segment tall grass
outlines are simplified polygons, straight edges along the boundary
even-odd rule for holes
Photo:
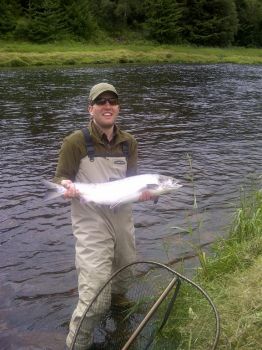
[[[262,190],[257,191],[253,191],[249,194],[245,193],[242,194],[239,207],[236,211],[227,238],[220,240],[213,245],[214,256],[208,259],[207,265],[205,271],[202,272],[202,277],[209,279],[217,278],[219,275],[223,275],[227,273],[231,273],[236,270],[245,269],[250,266],[258,256],[262,254]]]
[[[222,334],[218,349],[252,350],[261,348],[261,338],[260,333],[262,325],[262,291],[261,287],[262,273],[261,262],[262,264],[262,190],[242,194],[239,207],[235,213],[234,219],[227,238],[219,241],[214,247],[214,256],[209,258],[206,265],[206,270],[199,271],[197,278],[200,283],[205,287],[213,299],[220,313],[222,328]]]
[[[241,199],[241,203],[240,207],[236,212],[235,217],[230,233],[230,238],[234,239],[238,242],[242,242],[249,239],[262,235],[262,191],[258,191],[248,196],[244,193]]]
[[[262,190],[242,193],[239,206],[236,210],[233,221],[226,238],[220,240],[213,245],[213,254],[205,259],[204,268],[199,269],[195,279],[209,294],[220,314],[221,322],[221,335],[217,350],[224,350],[252,350],[261,348],[262,306],[262,291],[261,287],[262,273]],[[207,308],[202,306],[201,298],[197,297],[188,301],[182,293],[179,305],[174,304],[175,312],[170,316],[172,322],[168,322],[163,334],[171,344],[175,339],[180,339],[178,349],[197,349],[196,344],[191,343],[194,339],[199,343],[200,349],[210,349],[210,347],[202,347],[202,339],[211,338],[212,327],[207,326]],[[201,331],[201,337],[190,338],[189,332],[194,335],[195,331],[190,314],[197,309],[197,317],[206,326]],[[208,322],[212,322],[211,313]]]

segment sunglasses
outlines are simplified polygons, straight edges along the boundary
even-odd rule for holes
[[[105,105],[107,102],[111,105],[117,105],[119,104],[118,99],[118,98],[113,97],[111,98],[98,98],[93,101],[92,105],[96,104],[97,105],[102,106],[100,105]]]

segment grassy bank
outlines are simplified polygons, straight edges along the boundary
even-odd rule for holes
[[[252,350],[261,348],[262,308],[262,291],[261,287],[262,275],[262,192],[261,190],[248,197],[242,197],[240,207],[236,211],[234,220],[227,239],[222,239],[214,245],[214,254],[203,262],[196,279],[198,283],[207,291],[217,308],[221,319],[221,334],[217,349],[221,350],[238,349]],[[175,318],[169,322],[171,328],[165,330],[168,337],[177,336],[178,324],[180,336],[189,331],[191,324],[190,313],[195,315],[203,326],[200,331],[194,336],[195,329],[190,330],[199,344],[178,347],[180,349],[201,349],[212,348],[201,346],[200,337],[212,339],[209,329],[214,329],[210,323],[211,317],[206,322],[207,314],[207,309],[202,306],[199,296],[190,300],[190,307],[184,306],[187,302],[186,298],[181,303],[182,312],[185,317]],[[196,327],[200,327],[195,321]],[[185,296],[190,294],[186,291]],[[187,340],[190,335],[186,334]]]
[[[107,45],[94,45],[76,42],[72,42],[48,44],[33,44],[25,42],[16,42],[0,41],[0,67],[36,66],[51,65],[77,65],[100,64],[149,63],[147,64],[160,63],[225,63],[248,64],[262,64],[262,49],[246,48],[210,48],[204,47],[156,45],[151,43],[123,44],[110,43]]]
[[[261,345],[262,311],[262,291],[261,286],[262,274],[262,191],[253,193],[251,197],[242,199],[240,208],[236,212],[234,222],[230,231],[228,239],[220,241],[214,248],[215,253],[215,257],[208,259],[205,271],[199,274],[199,281],[209,292],[213,299],[220,313],[222,330],[221,338],[218,349],[243,349],[248,350],[259,349]]]

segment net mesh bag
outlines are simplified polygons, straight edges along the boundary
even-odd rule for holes
[[[219,333],[219,320],[216,308],[207,293],[196,284],[165,265],[153,262],[137,262],[124,267],[116,273],[107,281],[87,308],[79,324],[70,350],[78,350],[77,344],[78,338],[84,331],[86,323],[91,321],[87,319],[92,315],[93,328],[92,337],[93,344],[89,349],[124,350],[128,349],[133,350],[187,350],[191,349],[198,350],[216,349]]]

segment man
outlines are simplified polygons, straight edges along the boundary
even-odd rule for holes
[[[117,91],[113,85],[105,83],[99,83],[90,89],[88,110],[91,117],[88,127],[77,131],[65,138],[61,148],[55,177],[55,181],[62,184],[67,190],[65,194],[65,198],[71,198],[71,213],[73,232],[76,239],[76,267],[78,275],[78,281],[79,301],[71,319],[69,332],[66,343],[70,348],[78,323],[86,308],[104,283],[114,271],[134,261],[136,257],[133,219],[131,205],[122,205],[119,209],[115,210],[90,203],[82,204],[75,189],[73,182],[97,183],[111,181],[137,174],[137,143],[134,137],[118,128],[115,122],[120,110]],[[74,349],[84,350],[91,348],[92,340],[92,330],[94,325],[95,313],[91,310],[86,316],[85,326],[81,328],[77,337]],[[112,299],[114,300],[121,296],[121,285],[112,285]],[[139,200],[150,200],[150,193],[144,192]]]

